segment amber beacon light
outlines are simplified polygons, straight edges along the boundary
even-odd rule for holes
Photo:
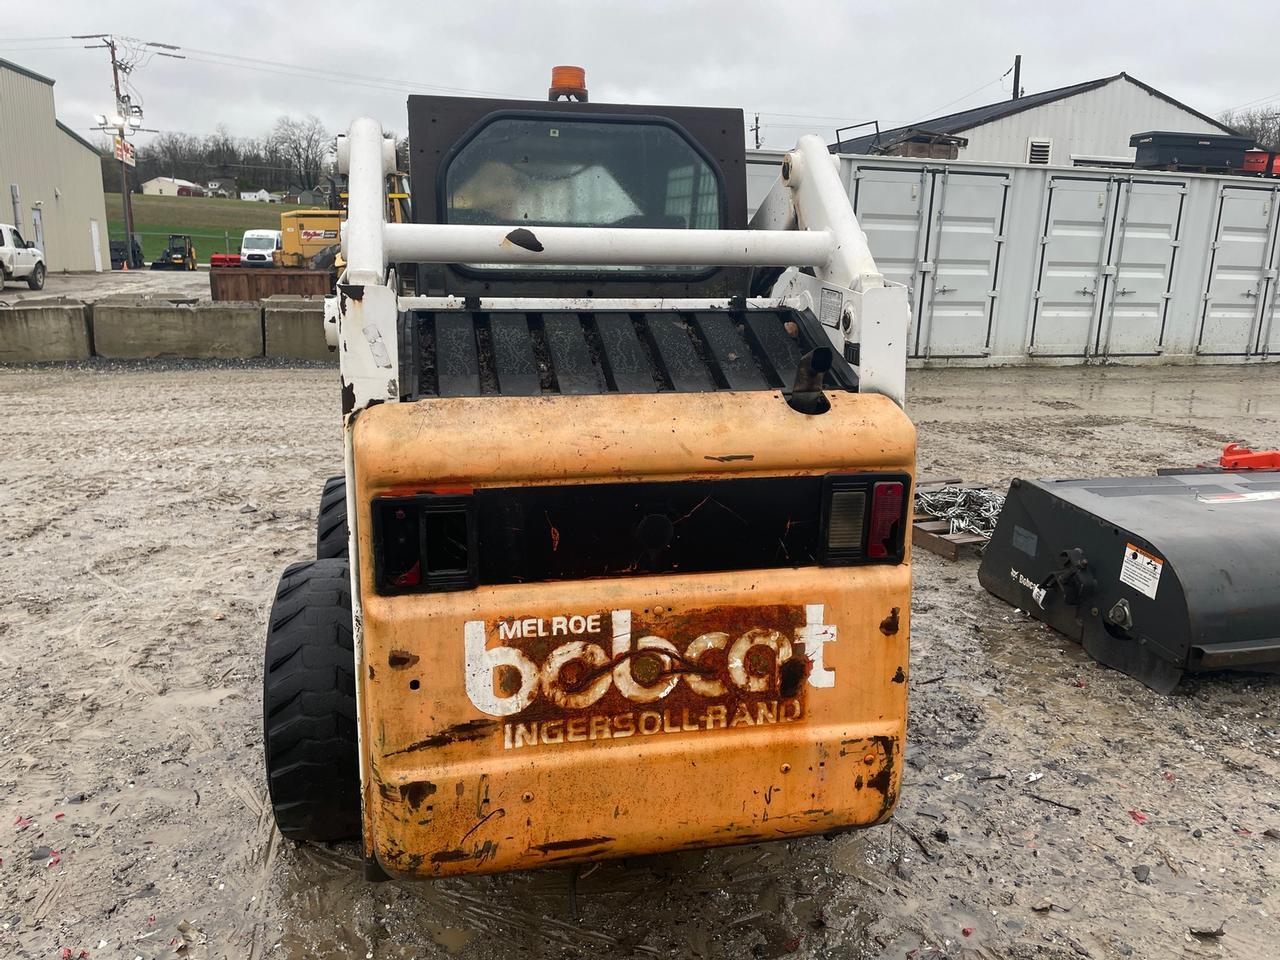
[[[551,82],[548,97],[549,101],[556,101],[563,98],[587,103],[588,95],[585,78],[585,68],[578,66],[561,65],[552,67]]]

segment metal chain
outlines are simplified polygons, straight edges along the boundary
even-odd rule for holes
[[[933,517],[949,521],[950,533],[968,532],[990,538],[1005,501],[1005,495],[986,488],[965,488],[949,484],[937,490],[916,493],[916,502],[919,510]]]

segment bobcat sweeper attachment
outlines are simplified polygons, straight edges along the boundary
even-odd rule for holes
[[[1125,673],[1163,694],[1173,691],[1185,672],[1233,669],[1280,672],[1280,472],[1192,472],[1149,477],[1050,481],[1014,480],[978,573],[984,588],[1075,640],[1096,660]]]
[[[881,277],[823,141],[808,136],[786,158],[780,179],[748,226],[741,111],[585,103],[410,97],[414,223],[385,223],[383,185],[395,152],[375,121],[357,119],[338,151],[351,191],[342,241],[347,266],[325,320],[341,363],[346,470],[325,487],[316,560],[285,571],[269,623],[264,704],[268,777],[277,823],[287,836],[314,841],[361,835],[371,875],[434,876],[515,869],[803,835],[881,823],[893,813],[903,769],[910,596],[909,537],[916,432],[904,412],[906,289]]]

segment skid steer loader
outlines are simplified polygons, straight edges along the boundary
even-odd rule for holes
[[[386,223],[383,180],[394,168],[394,147],[374,120],[356,119],[338,148],[351,193],[341,244],[347,266],[327,307],[326,330],[340,357],[345,469],[324,491],[315,559],[284,571],[268,624],[264,693],[266,765],[277,825],[291,839],[324,841],[360,836],[371,876],[428,877],[518,869],[837,831],[886,821],[899,797],[905,728],[914,429],[903,410],[907,291],[880,275],[824,143],[803,137],[749,224],[741,111],[586,103],[585,92],[565,103],[410,96],[414,223]]]

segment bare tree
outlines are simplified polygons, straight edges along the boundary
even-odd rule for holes
[[[1226,112],[1219,117],[1219,121],[1246,136],[1253,137],[1261,148],[1272,151],[1280,151],[1280,110],[1268,108],[1255,108],[1248,110]]]
[[[278,119],[271,134],[270,141],[295,179],[295,185],[301,188],[312,189],[317,186],[325,169],[331,149],[331,137],[318,117],[309,114],[304,120],[297,120],[283,116]]]

